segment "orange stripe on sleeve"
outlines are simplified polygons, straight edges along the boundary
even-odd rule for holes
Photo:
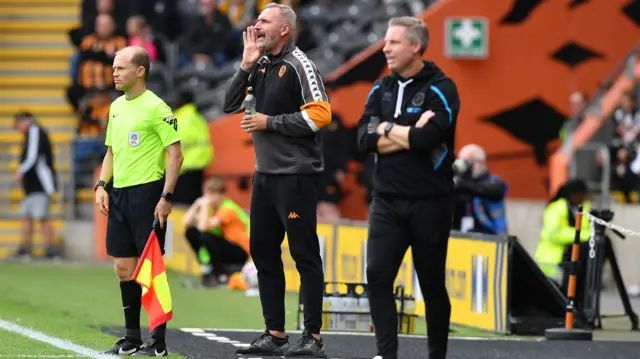
[[[331,123],[332,115],[331,111],[331,107],[329,103],[324,101],[316,101],[305,104],[300,108],[311,120],[319,129],[326,127]]]

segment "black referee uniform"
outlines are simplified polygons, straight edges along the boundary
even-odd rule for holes
[[[430,359],[444,359],[446,355],[451,306],[445,284],[445,266],[449,233],[451,229],[454,203],[453,194],[453,172],[455,127],[459,109],[459,98],[455,84],[435,64],[425,61],[423,69],[411,78],[403,78],[394,72],[376,82],[367,100],[365,110],[358,126],[358,147],[362,152],[377,153],[379,136],[376,132],[376,123],[380,121],[406,126],[414,126],[424,111],[430,110],[435,113],[426,126],[420,128],[412,127],[408,137],[410,149],[384,155],[377,154],[373,182],[373,200],[370,206],[367,271],[372,319],[374,323],[379,355],[386,359],[397,358],[398,344],[397,337],[398,319],[393,293],[393,283],[408,247],[412,246],[412,255],[419,282],[426,304],[427,322]]]
[[[301,294],[304,305],[304,325],[307,334],[319,334],[322,323],[322,299],[324,276],[317,232],[317,210],[319,178],[324,169],[320,130],[331,123],[331,108],[320,75],[312,61],[296,47],[293,41],[289,41],[279,55],[264,55],[250,73],[241,69],[232,77],[227,88],[224,106],[225,113],[235,113],[241,111],[248,86],[252,87],[257,100],[256,111],[269,116],[266,130],[252,133],[256,156],[256,171],[254,175],[250,213],[250,253],[258,271],[260,297],[267,331],[285,332],[285,280],[281,252],[281,246],[286,231],[291,254],[297,266],[302,282]],[[249,351],[253,353],[275,353],[275,349],[259,340]],[[313,355],[297,345],[297,355]],[[303,336],[303,340],[313,340],[312,335]],[[278,347],[287,345],[277,342]]]

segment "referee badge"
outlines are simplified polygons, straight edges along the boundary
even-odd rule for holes
[[[140,144],[141,139],[140,138],[140,133],[138,132],[129,132],[128,137],[128,141],[130,146],[134,147],[138,147]]]

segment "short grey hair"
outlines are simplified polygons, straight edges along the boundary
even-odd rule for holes
[[[297,16],[294,10],[289,6],[281,4],[275,3],[270,3],[265,6],[264,10],[275,7],[279,9],[281,14],[285,21],[290,27],[290,32],[292,37],[296,30]]]
[[[421,56],[428,49],[429,35],[428,29],[425,23],[421,20],[415,17],[407,16],[400,17],[395,17],[391,18],[388,22],[388,27],[395,26],[402,26],[406,28],[407,32],[407,36],[410,42],[413,43],[419,42],[421,45]]]

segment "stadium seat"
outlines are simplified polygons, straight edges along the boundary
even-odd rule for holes
[[[205,62],[194,62],[189,63],[178,70],[176,74],[176,79],[178,82],[182,82],[186,79],[194,78],[195,77],[207,81],[213,81],[215,77],[214,73],[218,70],[213,64]]]

